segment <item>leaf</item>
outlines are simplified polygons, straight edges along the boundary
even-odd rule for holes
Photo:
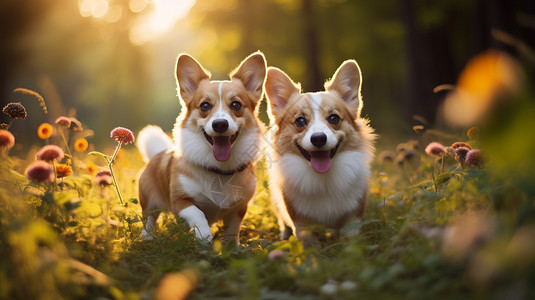
[[[452,176],[452,173],[450,172],[445,172],[447,173],[443,173],[439,175],[438,175],[435,181],[435,184],[441,184],[446,182],[449,181]]]
[[[409,187],[411,189],[424,189],[429,187],[433,185],[433,181],[429,179],[430,180],[424,180],[419,183],[416,184]]]
[[[111,159],[111,157],[107,155],[97,151],[92,151],[87,154],[96,156],[101,157],[107,160]]]

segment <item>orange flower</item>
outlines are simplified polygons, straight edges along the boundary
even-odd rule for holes
[[[89,163],[86,165],[86,169],[91,175],[92,173],[92,175],[96,173],[98,168],[95,164],[91,163]]]
[[[61,178],[66,177],[72,175],[72,170],[71,166],[64,164],[60,164],[56,166],[56,174],[57,178]]]
[[[88,141],[84,138],[78,138],[74,143],[74,149],[78,152],[84,152],[88,147]]]
[[[47,123],[42,123],[39,127],[37,132],[40,139],[46,139],[48,138],[52,135],[53,131],[53,128],[51,124]]]

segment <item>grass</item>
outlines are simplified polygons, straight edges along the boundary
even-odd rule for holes
[[[270,209],[266,167],[261,163],[257,166],[258,188],[242,226],[240,246],[224,245],[216,239],[212,244],[197,241],[182,220],[165,211],[159,221],[155,241],[143,242],[140,238],[143,218],[136,196],[136,175],[142,166],[138,152],[131,146],[121,150],[114,166],[119,187],[126,203],[122,206],[113,186],[98,186],[92,173],[82,166],[94,164],[106,166],[104,159],[83,153],[75,154],[76,174],[65,178],[62,187],[55,190],[48,185],[29,182],[23,172],[34,159],[33,151],[22,157],[3,151],[0,168],[0,299],[64,299],[85,298],[116,299],[179,298],[189,294],[189,299],[306,299],[405,298],[423,299],[438,298],[533,298],[535,278],[535,170],[532,154],[535,148],[530,131],[534,126],[533,105],[523,101],[515,109],[489,123],[478,140],[470,140],[462,135],[451,137],[432,130],[414,138],[420,143],[406,142],[393,154],[403,160],[375,159],[367,209],[363,222],[354,226],[361,230],[356,237],[332,239],[327,231],[321,248],[304,248],[298,240],[279,241],[276,218]],[[421,150],[431,140],[449,144],[455,141],[469,142],[488,154],[483,168],[461,168],[454,158],[446,158],[444,172],[440,173],[441,163]]]

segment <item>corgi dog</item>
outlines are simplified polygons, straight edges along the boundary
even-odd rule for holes
[[[260,52],[255,52],[248,57],[229,75],[230,81],[210,81],[211,74],[201,66],[197,60],[186,54],[179,55],[175,70],[182,110],[175,123],[172,140],[158,127],[149,125],[138,134],[137,146],[147,164],[139,177],[139,199],[143,212],[148,217],[141,236],[147,240],[153,239],[151,233],[159,214],[159,209],[169,209],[177,216],[183,218],[198,239],[210,242],[213,238],[210,226],[215,222],[222,220],[224,228],[223,239],[227,242],[233,239],[239,244],[239,230],[249,202],[256,190],[256,179],[253,166],[259,155],[261,136],[264,129],[257,117],[257,107],[262,97],[267,68],[264,55]]]
[[[370,173],[369,165],[373,155],[375,136],[367,121],[359,117],[362,106],[361,93],[362,76],[358,65],[355,60],[347,60],[337,70],[330,81],[325,83],[325,91],[313,93],[301,93],[300,85],[293,82],[288,75],[279,69],[272,67],[268,68],[265,90],[269,103],[271,123],[274,129],[271,156],[273,163],[270,169],[270,188],[272,203],[278,216],[282,239],[286,239],[293,233],[307,244],[315,241],[306,228],[311,225],[319,225],[338,230],[346,224],[360,222],[365,209],[367,194],[367,184]]]

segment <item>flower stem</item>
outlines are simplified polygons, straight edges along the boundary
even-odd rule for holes
[[[435,156],[433,163],[433,167],[432,174],[433,184],[435,192],[436,193],[438,193],[438,189],[436,183],[435,171],[435,167],[437,160],[437,159]]]
[[[58,130],[60,131],[62,138],[65,144],[65,146],[68,152],[72,159],[72,154],[71,152],[68,144],[62,129]]]
[[[114,174],[113,168],[112,166],[117,155],[123,143],[119,142],[115,150],[113,155],[109,161],[108,164],[112,177],[116,191],[120,200],[121,204],[124,205],[124,202],[119,189],[116,178]]]
[[[54,193],[57,189],[57,173],[55,164],[55,160],[52,160],[53,169],[54,173],[53,188]]]
[[[14,118],[11,118],[11,119],[7,125],[6,131],[7,130],[11,127],[11,126],[13,122]]]

